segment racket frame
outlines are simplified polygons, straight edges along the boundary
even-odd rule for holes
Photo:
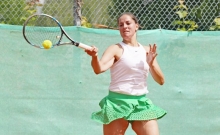
[[[29,44],[33,46],[41,49],[45,49],[45,48],[38,45],[35,45],[30,42],[25,35],[25,29],[29,20],[33,17],[36,16],[45,16],[50,18],[57,23],[61,31],[61,34],[59,38],[60,38],[58,42],[56,44],[52,45],[52,47],[51,48],[56,46],[67,45],[73,45],[82,49],[91,49],[92,47],[82,43],[74,41],[66,32],[60,22],[54,17],[50,15],[41,13],[42,14],[34,14],[28,17],[26,20],[23,25],[23,36],[24,38]],[[64,34],[71,42],[65,42],[61,43],[61,41]]]

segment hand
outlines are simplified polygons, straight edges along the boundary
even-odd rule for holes
[[[153,62],[157,55],[156,50],[157,47],[155,43],[152,47],[152,45],[149,45],[150,49],[149,48],[149,52],[147,52],[147,63],[150,65],[148,66],[152,66]]]
[[[93,57],[97,56],[98,54],[98,48],[94,46],[93,45],[91,49],[85,49],[85,52],[89,55]]]

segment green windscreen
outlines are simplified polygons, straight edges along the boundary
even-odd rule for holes
[[[70,45],[57,47],[47,50],[35,48],[28,44],[24,39],[22,33],[22,26],[0,25],[0,109],[0,135],[102,135],[102,125],[90,119],[91,113],[99,110],[98,104],[101,99],[108,94],[108,88],[110,81],[110,75],[108,71],[99,75],[94,74],[91,65],[91,58],[81,49]],[[138,40],[142,45],[147,45],[156,43],[158,53],[157,60],[165,76],[165,85],[159,86],[149,75],[148,82],[148,89],[150,92],[146,95],[158,106],[168,111],[168,115],[158,121],[161,135],[218,135],[220,132],[220,68],[220,32],[214,32],[207,31],[199,32],[183,32],[164,30],[142,30],[138,32]],[[74,39],[85,44],[98,46],[99,50],[99,58],[109,45],[121,42],[121,38],[118,30],[96,29],[91,29],[79,27],[65,27],[66,32]],[[136,135],[129,126],[126,135]],[[64,41],[69,41],[65,38]]]

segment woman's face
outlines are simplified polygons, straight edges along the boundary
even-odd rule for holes
[[[126,15],[123,15],[119,18],[118,23],[119,30],[121,35],[123,39],[127,39],[128,40],[132,38],[136,33],[136,32],[138,29],[138,24],[136,23],[135,22],[132,18],[131,16],[124,14]]]

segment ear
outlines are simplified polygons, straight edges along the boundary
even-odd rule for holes
[[[139,24],[136,24],[136,30],[135,28],[136,32],[139,28]]]

